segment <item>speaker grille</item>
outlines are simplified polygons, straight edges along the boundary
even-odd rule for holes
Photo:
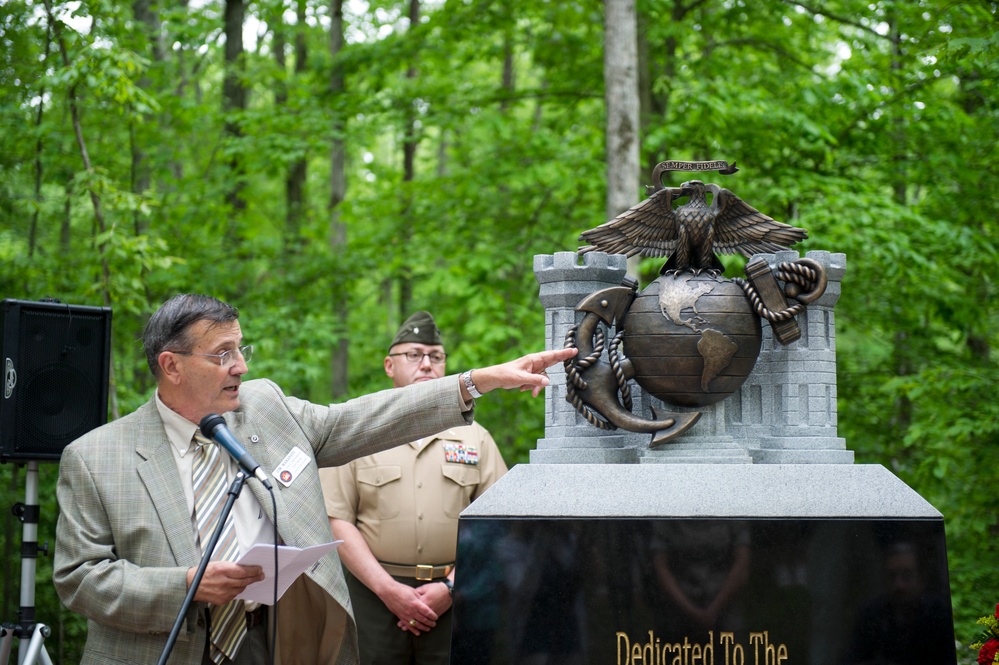
[[[58,460],[64,447],[83,434],[106,422],[110,336],[110,309],[55,304],[4,301],[4,357],[12,362],[16,373],[11,397],[3,399],[4,412],[0,422],[0,458],[16,458],[38,460]]]

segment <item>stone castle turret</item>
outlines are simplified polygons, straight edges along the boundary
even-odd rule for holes
[[[738,392],[722,402],[697,409],[685,409],[664,404],[633,383],[632,393],[641,417],[651,419],[652,408],[658,413],[698,410],[703,415],[690,430],[658,449],[649,449],[650,435],[594,427],[566,401],[565,374],[561,367],[548,370],[553,383],[546,393],[545,436],[531,453],[531,463],[803,463],[853,463],[853,456],[837,433],[835,321],[834,308],[840,296],[846,255],[814,250],[805,255],[825,267],[828,281],[825,293],[796,317],[802,337],[786,347],[777,342],[768,323],[764,320],[762,348],[754,370]],[[563,348],[568,331],[579,324],[583,316],[574,309],[583,298],[601,289],[621,285],[627,269],[625,256],[600,253],[584,254],[581,261],[575,252],[559,252],[552,255],[535,255],[534,267],[545,312],[546,348]],[[796,251],[761,255],[772,268],[800,257]]]

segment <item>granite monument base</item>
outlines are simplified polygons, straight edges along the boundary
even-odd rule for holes
[[[858,665],[862,663],[953,664],[956,659],[943,516],[884,467],[874,465],[518,465],[462,513],[459,523],[451,665]]]

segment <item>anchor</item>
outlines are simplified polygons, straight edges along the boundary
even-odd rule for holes
[[[593,425],[601,429],[612,430],[619,428],[635,432],[653,434],[650,449],[665,444],[686,431],[700,419],[701,412],[677,413],[661,419],[652,411],[653,419],[649,420],[633,414],[629,381],[636,375],[631,361],[617,352],[624,330],[623,321],[636,295],[637,282],[627,277],[623,286],[600,290],[583,299],[575,309],[585,312],[581,323],[567,333],[565,347],[577,347],[578,354],[564,363],[567,375],[567,400]],[[604,356],[605,336],[601,323],[609,327],[616,326],[617,332],[608,349],[607,360]]]

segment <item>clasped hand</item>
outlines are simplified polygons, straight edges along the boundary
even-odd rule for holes
[[[399,583],[397,589],[403,602],[390,603],[390,608],[398,618],[397,627],[404,631],[412,632],[415,636],[427,632],[437,625],[436,620],[450,608],[452,603],[451,594],[445,585],[437,583],[428,583],[415,588]]]

